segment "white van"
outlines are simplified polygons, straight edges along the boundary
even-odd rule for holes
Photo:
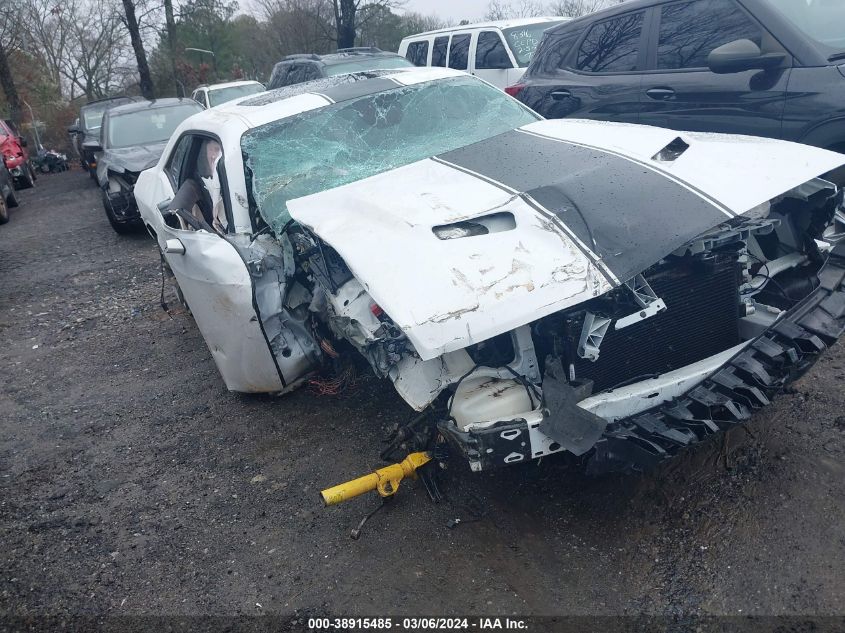
[[[568,19],[560,17],[537,17],[531,18],[506,20],[464,25],[436,30],[406,37],[401,42],[398,53],[417,66],[447,67],[471,73],[502,89],[517,82],[528,65],[544,31]]]

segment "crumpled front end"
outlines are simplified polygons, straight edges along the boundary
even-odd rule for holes
[[[106,183],[103,187],[104,202],[108,204],[116,220],[125,223],[140,221],[140,213],[134,195],[134,187],[139,175],[135,172],[125,171],[119,174],[109,172]]]
[[[560,122],[543,122],[437,157],[287,204],[300,229],[293,232],[297,253],[306,255],[314,286],[312,308],[334,337],[352,343],[416,411],[431,411],[437,436],[448,441],[476,471],[524,462],[562,451],[584,458],[591,473],[646,469],[690,445],[746,420],[807,368],[845,330],[845,255],[839,219],[845,211],[842,192],[818,176],[845,163],[835,154],[790,143],[715,135],[694,135],[622,125],[602,147],[587,145],[580,124],[570,129]],[[734,149],[733,153],[717,164],[716,156]]]

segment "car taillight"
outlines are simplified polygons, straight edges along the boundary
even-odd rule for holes
[[[505,87],[505,91],[509,96],[515,97],[525,88],[524,84],[517,83],[511,86]]]

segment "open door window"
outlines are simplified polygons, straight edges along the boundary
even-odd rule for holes
[[[225,160],[219,140],[208,135],[186,134],[175,145],[162,176],[168,181],[164,189],[174,192],[170,199],[161,202],[162,222],[156,230],[160,247],[228,388],[239,392],[283,392],[293,387],[319,363],[320,353],[304,322],[307,318],[307,305],[293,305],[297,294],[292,292],[293,258],[289,243],[234,232],[226,177]]]

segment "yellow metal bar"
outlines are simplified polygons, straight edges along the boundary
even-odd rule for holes
[[[362,477],[326,489],[320,492],[323,501],[326,506],[335,505],[352,498],[366,493],[375,489],[383,497],[394,495],[402,479],[406,477],[416,478],[416,469],[431,461],[432,457],[429,452],[416,452],[410,454],[401,462],[384,467]]]

